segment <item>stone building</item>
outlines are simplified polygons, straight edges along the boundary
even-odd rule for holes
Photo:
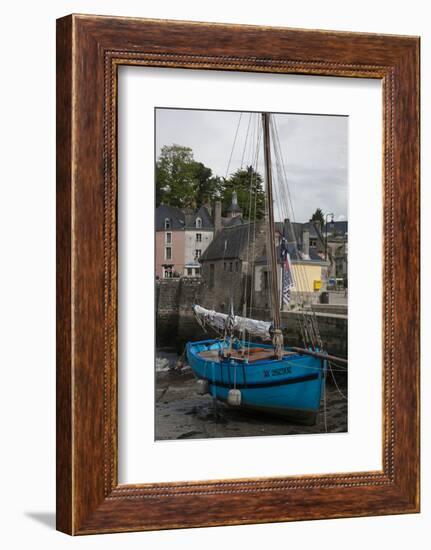
[[[255,257],[264,253],[265,239],[265,229],[263,223],[245,223],[237,220],[236,223],[223,227],[215,236],[211,244],[201,257],[202,273],[205,285],[205,292],[203,296],[205,300],[205,306],[222,312],[229,312],[231,301],[236,313],[243,313],[244,304],[249,302],[249,298],[251,275],[251,270],[253,262],[253,244]]]
[[[223,312],[228,312],[232,303],[236,313],[259,318],[267,318],[269,314],[269,277],[266,250],[266,225],[264,221],[258,221],[251,223],[238,220],[234,225],[227,225],[216,234],[211,244],[201,257],[202,273],[205,286],[205,306]],[[329,264],[310,237],[310,224],[292,224],[287,221],[276,224],[277,238],[280,243],[282,236],[287,239],[294,283],[292,290],[292,305],[306,298],[316,302],[325,286]],[[280,261],[277,275],[281,281],[282,266]]]
[[[160,205],[155,212],[155,249],[156,277],[161,278],[170,278],[180,276],[184,270],[184,214],[180,209],[165,205]]]
[[[292,223],[295,232],[298,236],[299,242],[303,231],[309,231],[309,238],[310,248],[314,249],[316,253],[329,262],[327,278],[347,280],[348,270],[348,221],[330,221],[322,226],[319,222],[310,221],[306,223]]]
[[[155,269],[157,278],[168,278],[186,276],[200,276],[200,269],[199,259],[212,240],[214,233],[214,224],[210,213],[205,205],[196,210],[186,209],[182,210],[178,208],[166,205],[160,205],[155,212],[155,229],[156,233],[155,242]]]
[[[288,220],[276,223],[276,238],[280,244],[282,238],[286,238],[290,261],[293,283],[291,290],[291,300],[289,304],[283,305],[281,309],[286,310],[296,308],[305,302],[319,302],[321,291],[326,290],[326,284],[330,262],[325,259],[320,247],[320,238],[318,230],[313,222],[299,223],[292,223]],[[268,262],[265,248],[263,256],[255,260],[253,287],[254,303],[253,307],[255,316],[262,316],[264,311],[269,310],[269,275]],[[283,267],[280,260],[277,271],[279,284],[281,305]],[[278,245],[276,256],[280,259],[280,245]]]
[[[348,221],[334,221],[329,223],[326,231],[325,227],[325,234],[327,232],[327,247],[331,262],[331,271],[330,276],[339,279],[343,279],[347,284],[348,272]]]
[[[196,211],[185,212],[185,218],[184,257],[184,276],[201,276],[201,267],[199,262],[201,254],[205,251],[213,239],[214,231],[214,224],[211,216],[211,212],[209,206],[202,206]]]

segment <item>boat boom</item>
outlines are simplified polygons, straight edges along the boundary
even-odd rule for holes
[[[235,315],[233,318],[233,330],[239,333],[245,332],[253,336],[267,340],[271,339],[272,323],[270,322],[252,319]],[[208,325],[219,331],[225,331],[227,321],[230,316],[226,314],[207,309],[199,305],[195,304],[193,308],[194,313],[199,323],[203,326]]]

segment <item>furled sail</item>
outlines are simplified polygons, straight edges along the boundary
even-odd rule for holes
[[[232,323],[229,328],[238,333],[246,333],[252,336],[267,340],[271,339],[272,323],[266,321],[256,320],[244,317],[236,316],[232,316],[212,310],[210,310],[198,305],[193,305],[193,310],[198,321],[203,326],[208,325],[221,332],[225,330],[228,322]]]

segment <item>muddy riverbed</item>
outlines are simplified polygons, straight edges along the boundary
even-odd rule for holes
[[[246,437],[262,435],[289,435],[343,432],[347,432],[347,401],[340,393],[334,384],[328,380],[326,387],[326,416],[324,410],[323,401],[315,426],[306,426],[290,423],[286,419],[235,409],[215,400],[209,395],[198,395],[196,389],[196,380],[190,368],[176,369],[177,355],[167,352],[158,352],[156,360],[156,399],[155,436],[156,440],[214,438],[229,437]],[[346,395],[347,391],[344,382],[339,380],[341,392]]]

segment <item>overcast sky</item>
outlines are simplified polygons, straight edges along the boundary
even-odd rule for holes
[[[301,222],[308,221],[316,208],[321,208],[324,213],[334,213],[334,220],[347,219],[347,198],[348,194],[347,181],[347,157],[348,117],[294,114],[276,114],[274,117],[278,131],[282,154],[295,215],[295,221]],[[256,114],[220,111],[156,109],[156,154],[158,158],[162,146],[176,144],[192,148],[195,160],[201,162],[212,169],[213,173],[223,177],[232,173],[242,166],[254,164],[260,116]],[[259,153],[258,171],[263,175],[263,149]],[[275,214],[277,219],[283,218],[281,209],[276,207]],[[238,129],[236,142],[235,136]]]

